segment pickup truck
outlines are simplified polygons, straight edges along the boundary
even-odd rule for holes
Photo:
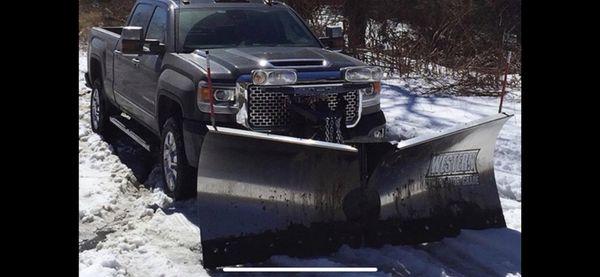
[[[380,97],[382,70],[341,53],[344,40],[341,27],[328,28],[324,37],[319,38],[308,28],[306,22],[291,8],[285,4],[273,1],[165,0],[140,0],[135,3],[125,27],[93,27],[89,40],[86,83],[91,89],[91,124],[93,131],[104,137],[115,131],[123,131],[146,149],[155,152],[160,159],[164,174],[167,193],[177,199],[192,197],[196,191],[196,169],[204,135],[209,125],[333,142],[349,143],[366,138],[381,138],[385,132],[385,118],[380,109]]]

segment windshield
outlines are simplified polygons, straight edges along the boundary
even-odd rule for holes
[[[298,18],[285,9],[272,9],[224,8],[182,9],[179,16],[179,25],[178,42],[186,52],[198,49],[242,47],[272,47],[276,46],[299,47],[321,47],[316,39]]]

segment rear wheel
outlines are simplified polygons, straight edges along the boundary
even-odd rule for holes
[[[106,99],[102,85],[102,81],[98,78],[94,83],[91,96],[90,111],[90,120],[92,131],[101,135],[104,137],[110,136],[110,134],[114,131],[109,121],[111,115],[115,113],[115,109],[110,102]]]
[[[163,126],[163,130],[161,138],[161,163],[164,177],[166,194],[177,200],[187,199],[195,196],[196,191],[195,172],[194,168],[187,164],[180,121],[175,116],[167,119]]]

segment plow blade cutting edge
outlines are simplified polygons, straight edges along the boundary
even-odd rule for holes
[[[334,251],[344,244],[354,247],[390,244],[408,244],[439,240],[444,237],[458,235],[461,228],[479,229],[505,226],[494,175],[493,158],[496,139],[503,125],[511,115],[498,114],[432,135],[422,136],[399,142],[377,142],[352,145],[339,144],[219,127],[215,130],[211,125],[203,141],[198,168],[197,197],[204,267],[212,267],[265,260],[272,255],[280,254],[300,257],[321,255]]]

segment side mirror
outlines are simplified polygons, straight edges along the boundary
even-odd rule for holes
[[[327,26],[325,31],[326,35],[327,36],[323,37],[319,38],[319,39],[326,47],[327,48],[334,51],[340,51],[344,49],[345,43],[343,35],[343,31],[342,27],[333,27]]]
[[[143,32],[142,27],[134,26],[127,26],[123,28],[121,34],[121,49],[120,49],[123,54],[143,54],[143,44],[142,40]]]

